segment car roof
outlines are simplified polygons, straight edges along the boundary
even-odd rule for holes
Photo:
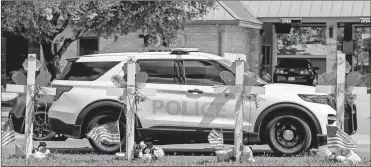
[[[211,60],[226,59],[223,57],[212,54],[201,52],[191,52],[188,54],[179,55],[173,54],[169,54],[172,52],[127,52],[125,53],[111,53],[95,54],[82,56],[77,58],[77,62],[86,62],[107,61],[122,61],[127,60],[129,56],[131,56],[136,57],[134,58],[138,60],[145,59],[198,59],[202,60],[213,59]]]

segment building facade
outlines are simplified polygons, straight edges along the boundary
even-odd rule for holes
[[[162,51],[180,47],[199,48],[201,52],[205,52],[222,56],[226,53],[242,53],[247,55],[247,61],[254,72],[264,70],[272,76],[276,66],[281,59],[291,58],[308,59],[316,66],[320,68],[319,73],[330,71],[335,60],[337,50],[344,50],[345,46],[351,46],[346,59],[352,60],[360,54],[354,52],[357,42],[356,31],[371,28],[369,21],[370,15],[370,2],[366,1],[243,1],[217,1],[215,9],[211,11],[203,18],[186,25],[184,30],[180,32],[176,40],[171,42],[160,41],[145,48],[145,34],[137,32],[115,38],[102,38],[91,32],[87,32],[79,39],[71,44],[60,61],[62,69],[67,63],[66,59],[89,54],[100,53],[136,52],[149,51]],[[2,37],[2,81],[10,77],[9,73],[20,68],[28,53],[36,53],[42,59],[42,51],[39,45],[17,37],[7,35]],[[296,46],[284,46],[282,41],[289,36],[291,28],[302,29],[314,29],[318,32],[323,33],[318,40],[310,40],[305,43],[300,43]],[[67,28],[60,36],[72,34],[71,30]],[[287,47],[296,50],[295,52],[287,52]],[[61,43],[56,42],[54,46],[59,47]],[[62,42],[58,36],[56,41]],[[361,21],[366,18],[366,23]],[[354,46],[349,44],[353,42]]]
[[[250,14],[247,8],[240,1],[228,1],[224,2],[216,2],[216,8],[208,13],[203,19],[198,19],[189,24],[186,25],[184,30],[179,33],[178,37],[174,41],[165,43],[160,38],[159,42],[153,44],[145,48],[145,41],[144,34],[141,32],[133,33],[119,37],[115,40],[114,38],[105,38],[99,37],[95,34],[90,32],[86,33],[78,40],[70,45],[70,46],[64,55],[61,61],[62,66],[67,63],[66,59],[73,57],[97,53],[112,53],[127,52],[166,51],[175,48],[183,47],[188,48],[199,48],[201,52],[205,52],[222,56],[225,53],[242,53],[247,55],[247,59],[251,66],[258,64],[260,64],[259,59],[261,43],[261,27],[262,23]]]

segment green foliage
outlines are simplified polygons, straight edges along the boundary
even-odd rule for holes
[[[277,34],[277,38],[280,39],[281,44],[283,47],[278,49],[282,55],[283,54],[288,54],[286,53],[292,54],[294,54],[298,51],[294,48],[289,48],[290,46],[297,45],[301,45],[305,48],[306,48],[306,44],[321,43],[319,44],[326,45],[326,31],[325,27],[292,27],[291,32],[288,34]]]
[[[2,31],[10,32],[40,43],[45,42],[50,42],[68,26],[72,26],[74,36],[66,37],[75,40],[89,29],[94,31],[103,37],[110,37],[118,34],[122,35],[142,30],[149,34],[154,35],[160,34],[165,37],[172,37],[176,35],[177,31],[184,28],[184,24],[196,18],[201,17],[207,13],[209,9],[213,7],[215,2],[210,1],[189,1],[185,2],[179,1],[2,1]]]
[[[163,39],[165,38],[170,39],[176,36],[179,30],[183,29],[185,24],[195,19],[206,15],[209,10],[214,7],[215,2],[211,1],[1,1],[1,22],[2,33],[9,33],[22,36],[31,41],[41,43],[48,70],[53,75],[52,80],[60,72],[59,61],[71,43],[78,39],[86,32],[90,30],[98,34],[98,36],[107,38],[111,37],[118,38],[118,35],[125,35],[134,32],[142,32],[149,36],[149,43],[155,41],[157,34]],[[59,49],[54,53],[52,50],[52,42],[60,37],[64,39]]]

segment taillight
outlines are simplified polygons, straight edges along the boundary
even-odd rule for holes
[[[65,92],[71,91],[70,90],[74,87],[70,86],[66,86],[56,85],[51,86],[55,88],[56,88],[56,93],[55,98],[56,100],[59,99],[60,96]]]

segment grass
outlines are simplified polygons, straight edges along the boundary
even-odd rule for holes
[[[353,164],[336,163],[328,161],[321,157],[313,155],[307,155],[295,157],[276,157],[264,155],[255,156],[254,158],[257,162],[251,163],[217,162],[216,156],[166,156],[159,160],[152,162],[148,162],[140,160],[135,160],[130,163],[125,160],[113,160],[113,155],[84,154],[63,154],[55,153],[52,158],[39,160],[40,159],[35,159],[29,160],[29,165],[25,159],[15,158],[8,155],[2,155],[1,160],[3,166],[77,166],[348,166]],[[361,164],[354,164],[354,166],[370,166],[370,157],[369,153],[358,153],[362,160]]]

